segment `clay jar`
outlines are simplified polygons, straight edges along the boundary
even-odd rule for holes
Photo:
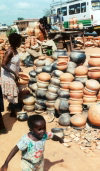
[[[46,98],[49,100],[55,100],[56,99],[58,95],[55,93],[49,92],[49,90],[46,94]]]
[[[82,105],[70,105],[69,108],[70,114],[72,114],[81,113],[82,111]]]
[[[70,97],[73,98],[77,99],[78,98],[82,98],[83,96],[83,91],[79,90],[81,91],[70,91]]]
[[[70,60],[73,62],[77,63],[78,65],[84,63],[86,58],[85,52],[84,51],[74,50],[73,50],[70,55]]]
[[[38,80],[37,83],[38,88],[47,88],[49,84],[49,82],[46,82]]]
[[[89,67],[88,76],[90,78],[95,79],[99,79],[100,77],[100,67],[91,67],[90,69]]]
[[[76,76],[80,76],[87,75],[88,71],[88,68],[85,66],[78,66],[75,70],[75,72]]]
[[[69,104],[72,105],[82,105],[83,103],[83,99],[79,99],[71,98],[69,100]]]
[[[60,77],[60,81],[63,82],[70,82],[74,80],[74,76],[72,74],[68,73],[63,73]]]
[[[20,72],[19,77],[18,83],[22,85],[27,84],[28,84],[29,80],[29,76],[27,74],[21,73]]]
[[[92,55],[91,55],[89,60],[88,63],[90,66],[99,67],[100,67],[100,55],[98,54],[94,54]]]
[[[97,98],[98,97],[94,96],[84,95],[83,97],[83,101],[87,103],[88,102],[96,102]]]
[[[90,96],[95,95],[96,95],[97,91],[95,90],[91,90],[86,87],[85,87],[83,91],[84,94],[87,95],[92,95]]]
[[[69,113],[63,113],[65,114],[61,114],[61,116],[60,116],[58,121],[60,125],[65,126],[69,126],[70,124],[70,117]]]
[[[57,93],[57,92],[59,88],[60,87],[53,85],[55,84],[49,84],[48,88],[48,92],[49,91],[53,93]]]
[[[67,66],[67,62],[61,61],[60,60],[57,64],[57,69],[62,71],[66,70]]]
[[[99,82],[93,79],[89,79],[91,80],[87,80],[86,83],[86,87],[91,90],[96,91],[98,91],[100,87],[100,86]]]
[[[83,90],[84,87],[82,83],[78,81],[74,81],[70,83],[69,88],[71,90]]]
[[[100,103],[97,103],[97,104],[90,106],[88,113],[88,118],[91,124],[93,124],[95,126],[100,126]]]
[[[87,120],[85,116],[81,114],[77,114],[71,117],[71,122],[73,126],[82,128],[83,127],[84,127],[86,123],[86,119]]]
[[[57,59],[59,55],[60,56],[67,56],[67,51],[62,49],[58,49],[53,53],[52,57],[53,59]]]
[[[60,87],[64,89],[67,89],[68,91],[69,87],[70,82],[62,82],[61,80],[60,85]]]
[[[52,77],[51,80],[51,84],[54,84],[55,86],[59,86],[60,82],[59,78],[57,77]]]
[[[43,72],[38,75],[38,79],[42,81],[46,81],[46,82],[50,80],[51,78],[50,74],[46,73],[47,72]]]

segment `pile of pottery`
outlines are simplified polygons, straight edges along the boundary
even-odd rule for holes
[[[89,61],[88,62],[88,63],[90,67],[89,66],[88,76],[89,78],[96,79],[96,80],[100,79],[100,55],[98,54],[92,54],[90,57]]]
[[[97,94],[100,88],[100,85],[98,81],[93,79],[90,79],[86,81],[86,85],[83,92],[84,92],[83,99],[83,104],[87,104],[87,105],[96,103],[97,101]],[[99,96],[98,97],[99,99]]]

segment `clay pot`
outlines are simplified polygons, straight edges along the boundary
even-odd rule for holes
[[[22,111],[18,112],[17,113],[17,119],[20,121],[26,121],[28,118],[28,116],[26,112]]]
[[[53,132],[53,134],[61,138],[64,138],[64,129],[62,128],[53,128],[52,127],[51,132]]]
[[[64,111],[68,110],[69,104],[67,99],[65,98],[58,98],[55,102],[55,108],[57,111],[62,110],[60,111]]]
[[[90,107],[88,113],[88,118],[91,124],[95,125],[96,126],[100,126],[100,103],[96,103],[98,104],[92,105]]]
[[[59,76],[63,74],[63,72],[59,70],[55,70],[52,72],[52,76],[59,77],[61,77]]]
[[[72,90],[83,90],[84,87],[82,83],[78,81],[74,81],[69,84],[69,89]]]
[[[89,60],[88,63],[90,66],[99,67],[100,67],[100,55],[98,54],[94,54],[92,55],[91,55]]]
[[[83,91],[70,91],[70,97],[73,98],[77,99],[78,98],[82,98],[83,96]]]
[[[59,118],[58,123],[63,126],[69,126],[70,124],[70,117],[69,113],[63,113],[65,114],[61,114],[61,116]]]
[[[91,67],[90,69],[89,67],[88,76],[90,78],[95,79],[99,79],[100,77],[100,67]]]
[[[60,87],[53,85],[55,84],[49,84],[48,88],[48,92],[49,91],[53,93],[57,93],[57,92],[59,88]]]
[[[64,89],[69,89],[70,82],[62,82],[61,80],[60,87]]]
[[[44,107],[46,106],[35,103],[35,107],[34,105],[36,111],[37,110],[44,110],[46,108]]]
[[[33,96],[31,95],[26,95],[23,100],[23,103],[26,105],[33,105],[35,102],[35,100]]]
[[[85,116],[81,114],[77,114],[73,116],[72,115],[71,119],[70,119],[73,126],[82,128],[83,127],[86,125],[86,120],[87,120]]]
[[[97,98],[98,97],[94,96],[84,95],[83,97],[83,101],[87,103],[88,102],[96,102]]]
[[[46,82],[50,80],[51,78],[50,74],[46,73],[47,72],[43,72],[38,75],[38,79],[45,82],[46,80]]]
[[[45,65],[47,66],[43,66],[42,71],[43,72],[51,73],[52,71],[52,65]]]
[[[55,86],[59,86],[60,82],[59,78],[55,77],[52,77],[51,80],[51,84],[54,84]]]
[[[18,83],[22,85],[27,84],[28,84],[29,80],[29,76],[28,75],[23,73],[19,73],[19,78]]]
[[[78,26],[79,29],[82,30],[84,26],[83,25],[81,22]]]
[[[43,66],[39,67],[35,67],[37,68],[35,70],[36,74],[40,74],[42,71]]]
[[[69,62],[68,63],[66,71],[69,73],[74,74],[75,74],[75,69],[77,65],[75,65],[77,64],[71,61]]]
[[[60,77],[60,81],[65,82],[70,82],[74,80],[74,76],[72,74],[68,73],[63,73]]]
[[[73,63],[74,62],[78,64],[81,64],[85,62],[86,56],[84,51],[73,50],[70,55],[70,59]]]
[[[70,29],[74,29],[74,24],[70,24],[69,27]]]
[[[60,88],[58,91],[58,96],[62,98],[67,98],[68,99],[70,95],[69,92],[69,90],[66,91],[66,90]]]
[[[75,77],[75,81],[79,81],[83,84],[85,84],[88,79],[87,75],[83,75],[85,76],[77,76]]]
[[[47,89],[43,88],[38,88],[36,92],[37,99],[38,98],[45,98],[46,96]]]
[[[69,100],[69,104],[72,105],[82,105],[83,103],[83,99],[79,99],[71,98]]]
[[[58,62],[67,62],[68,64],[69,60],[69,57],[67,56],[58,56]]]
[[[45,66],[50,65],[55,61],[51,58],[46,58],[45,61]]]
[[[29,87],[32,91],[36,91],[38,87],[37,88],[37,83],[32,84],[34,83],[29,83]]]
[[[85,66],[79,66],[75,69],[75,73],[78,77],[79,76],[87,75],[88,71],[88,68]]]
[[[96,91],[99,90],[100,86],[99,82],[93,79],[89,79],[91,80],[87,80],[86,83],[86,88],[88,88],[88,89]]]
[[[54,59],[57,59],[59,55],[60,56],[67,56],[67,51],[62,49],[57,49],[52,55],[53,60]]]
[[[36,78],[36,72],[33,70],[29,72],[29,75],[34,78],[35,76]]]
[[[82,113],[83,107],[82,109],[82,105],[70,105],[69,108],[70,114]]]
[[[92,95],[90,96],[95,95],[96,95],[97,91],[95,90],[91,90],[86,87],[85,87],[83,91],[84,94],[87,95]]]
[[[36,104],[41,105],[41,106],[46,107],[46,100],[42,99],[36,99]]]
[[[38,80],[37,83],[37,87],[40,88],[47,88],[49,84],[49,82],[42,81]]]
[[[62,71],[66,70],[67,66],[67,62],[63,62],[61,61],[57,63],[57,69]]]
[[[55,100],[54,101],[48,100],[50,101],[46,101],[46,106],[49,108],[54,108]]]
[[[24,104],[23,109],[28,112],[33,112],[34,110],[34,105],[25,105]]]
[[[49,100],[55,100],[56,99],[58,95],[54,93],[52,93],[48,91],[46,94],[46,98]]]

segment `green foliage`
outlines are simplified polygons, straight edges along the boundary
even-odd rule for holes
[[[17,33],[17,30],[15,29],[9,28],[6,33],[6,34],[8,38],[10,34],[13,33]]]

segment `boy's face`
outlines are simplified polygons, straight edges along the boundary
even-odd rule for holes
[[[33,132],[35,137],[40,140],[44,137],[43,136],[46,132],[46,122],[42,120],[43,121],[40,121],[36,122],[32,131]]]

